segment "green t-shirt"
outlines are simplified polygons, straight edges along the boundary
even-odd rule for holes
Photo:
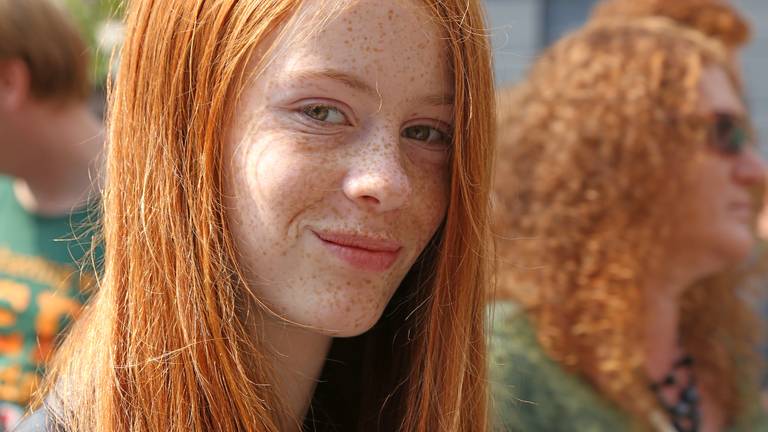
[[[47,217],[30,214],[21,207],[14,194],[11,179],[0,176],[0,401],[24,408],[37,384],[45,362],[55,345],[58,335],[78,313],[88,294],[86,287],[95,287],[95,274],[84,260],[91,262],[90,255],[93,212],[82,209],[61,217]]]
[[[495,430],[506,431],[545,432],[602,432],[633,431],[638,426],[632,418],[598,393],[584,380],[566,371],[562,366],[547,355],[540,346],[533,328],[524,313],[514,303],[500,302],[494,306],[491,316],[493,327],[490,345],[490,382],[493,395],[493,408]],[[726,432],[751,432],[768,431],[768,420],[757,405],[759,401],[755,393],[755,408],[751,414],[738,419],[738,425],[728,428]],[[666,419],[659,412],[651,422],[658,431],[674,431]]]

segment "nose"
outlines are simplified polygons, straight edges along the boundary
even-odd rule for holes
[[[734,176],[738,182],[750,185],[755,185],[765,181],[766,171],[766,162],[755,149],[750,148],[740,155],[735,166]]]
[[[405,167],[405,161],[400,153],[399,139],[393,139],[387,143],[369,147],[360,152],[359,156],[352,161],[352,166],[344,179],[343,190],[348,199],[365,208],[377,212],[388,212],[405,206],[411,198],[412,192],[411,181]]]

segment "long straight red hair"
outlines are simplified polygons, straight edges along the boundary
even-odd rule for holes
[[[284,428],[285,411],[271,387],[270,361],[246,313],[256,302],[239,269],[222,202],[222,131],[226,129],[244,81],[245,68],[255,48],[295,16],[301,0],[220,1],[148,0],[131,3],[127,13],[127,36],[110,105],[108,181],[104,196],[105,269],[101,288],[55,358],[46,386],[56,423],[71,431],[277,431]],[[489,278],[489,207],[494,109],[489,47],[479,0],[424,0],[445,33],[455,79],[455,129],[450,200],[444,224],[402,284],[380,322],[370,332],[342,343],[359,358],[358,376],[343,376],[337,387],[332,381],[326,390],[341,397],[343,389],[360,392],[361,407],[346,407],[342,424],[364,430],[439,431],[485,431],[487,426],[484,304]],[[342,9],[346,1],[324,3],[324,10]]]

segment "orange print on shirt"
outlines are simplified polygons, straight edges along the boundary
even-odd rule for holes
[[[0,399],[8,401],[14,401],[22,405],[27,403],[32,393],[39,384],[39,376],[35,373],[29,372],[23,373],[18,366],[13,366],[0,371]]]
[[[37,301],[39,306],[39,313],[36,320],[36,328],[37,334],[41,337],[55,337],[61,329],[59,327],[61,323],[65,318],[70,317],[74,318],[80,310],[81,305],[76,301],[60,294],[56,292],[41,292],[37,297]]]
[[[26,285],[9,280],[4,279],[0,281],[0,301],[7,301],[15,311],[21,311],[26,310],[29,305],[30,297],[30,290]]]
[[[61,330],[60,326],[63,321],[68,318],[74,319],[80,310],[81,306],[78,302],[70,298],[60,295],[56,292],[51,291],[40,293],[37,297],[38,304],[40,309],[36,321],[36,330],[38,338],[38,345],[36,349],[32,354],[32,360],[38,363],[45,363],[54,347],[55,338]]]
[[[0,327],[12,327],[16,322],[17,314],[21,313],[29,307],[30,299],[30,289],[26,285],[9,280],[3,279],[0,282],[0,302],[7,302],[12,310],[0,309]]]
[[[11,327],[15,325],[17,316],[14,312],[7,310],[0,309],[0,327]]]
[[[0,356],[8,357],[17,356],[21,354],[23,349],[23,336],[17,333],[15,334],[4,335],[0,336]]]

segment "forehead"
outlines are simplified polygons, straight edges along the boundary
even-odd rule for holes
[[[341,70],[363,77],[377,85],[386,86],[386,81],[398,80],[403,88],[422,89],[427,86],[429,91],[443,91],[452,83],[450,70],[447,39],[437,20],[430,12],[425,3],[414,0],[356,0],[333,3],[337,6],[331,14],[323,11],[329,4],[324,0],[310,0],[304,2],[295,19],[290,22],[285,30],[285,35],[273,50],[275,57],[274,65],[284,71],[325,70]]]
[[[726,113],[740,115],[746,114],[746,108],[742,99],[734,84],[725,69],[721,66],[708,66],[703,70],[700,81],[701,109],[707,113]]]

